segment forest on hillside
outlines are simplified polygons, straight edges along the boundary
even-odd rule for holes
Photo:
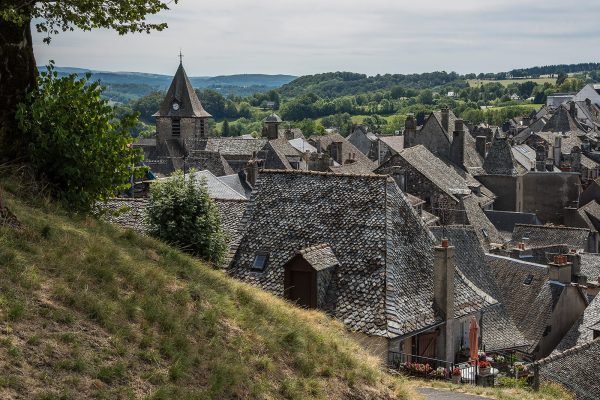
[[[343,135],[349,134],[352,125],[358,123],[366,124],[376,133],[391,134],[402,129],[407,113],[415,114],[419,123],[432,111],[448,105],[458,116],[473,123],[484,122],[497,125],[512,117],[530,113],[532,109],[539,109],[546,101],[547,96],[559,92],[577,92],[587,83],[600,82],[600,64],[587,63],[562,66],[536,67],[510,71],[510,73],[460,75],[454,72],[435,72],[409,75],[391,74],[370,76],[348,72],[333,72],[300,77],[279,87],[244,95],[231,93],[226,94],[211,87],[197,88],[197,93],[206,110],[214,116],[211,125],[213,135],[236,136],[246,134],[258,134],[261,130],[261,120],[274,110],[284,119],[286,126],[300,128],[308,134],[323,134],[327,128],[335,128]],[[164,88],[116,105],[118,112],[137,111],[140,115],[140,123],[133,134],[147,136],[154,134],[153,117],[165,93]],[[530,74],[528,79],[515,79],[514,71]],[[543,73],[556,76],[546,79],[536,79]],[[130,84],[132,92],[136,89],[135,84]]]

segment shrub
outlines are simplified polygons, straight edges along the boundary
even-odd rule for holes
[[[28,160],[37,175],[48,185],[48,189],[52,195],[68,203],[70,209],[87,210],[98,200],[103,200],[126,187],[132,173],[132,165],[138,164],[142,157],[140,150],[131,148],[132,138],[128,131],[137,123],[137,114],[126,114],[120,120],[116,119],[112,107],[101,98],[102,88],[98,82],[89,83],[89,75],[79,80],[75,74],[60,79],[52,64],[39,76],[37,88],[28,94],[26,103],[20,104],[17,113],[19,128],[25,133],[28,144]]]
[[[147,214],[147,219],[150,234],[205,260],[218,264],[223,262],[227,246],[224,234],[220,226],[220,217],[217,207],[209,196],[205,182],[196,180],[193,172],[187,175],[178,170],[171,178],[155,183],[151,188],[151,194]]]

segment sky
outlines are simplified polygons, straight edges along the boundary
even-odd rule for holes
[[[189,76],[207,76],[252,73],[303,75],[334,71],[349,71],[369,74],[430,72],[444,70],[462,73],[499,72],[521,67],[541,65],[600,61],[600,54],[597,50],[600,42],[600,0],[564,1],[560,0],[254,0],[181,0],[169,10],[148,19],[167,22],[169,26],[165,31],[121,36],[109,30],[63,32],[53,38],[50,45],[42,43],[43,35],[34,32],[34,49],[38,66],[52,59],[59,65],[109,71],[131,71],[166,74],[173,74],[177,67],[180,48],[184,55],[184,64]]]

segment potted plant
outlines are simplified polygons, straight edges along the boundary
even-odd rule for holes
[[[461,382],[461,370],[458,368],[453,368],[452,373],[451,379],[454,384],[460,384]]]
[[[491,366],[490,362],[486,361],[480,361],[478,365],[479,367],[479,374],[482,375],[486,375],[490,374],[491,370]]]

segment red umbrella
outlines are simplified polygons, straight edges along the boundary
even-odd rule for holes
[[[471,361],[476,361],[478,358],[478,333],[479,327],[476,319],[473,315],[470,322],[469,342],[470,348],[470,357]]]

